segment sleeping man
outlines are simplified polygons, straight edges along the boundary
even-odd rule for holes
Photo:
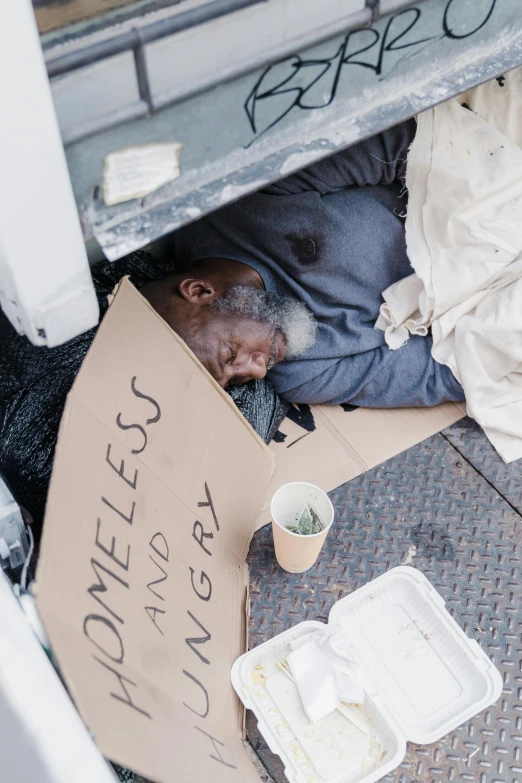
[[[281,396],[294,403],[347,403],[368,407],[432,406],[445,401],[463,401],[463,392],[449,368],[437,363],[431,356],[431,337],[412,337],[402,349],[392,352],[386,345],[383,332],[374,328],[382,300],[381,293],[391,284],[412,273],[405,242],[403,179],[407,152],[415,134],[415,120],[410,120],[218,211],[178,232],[175,237],[176,259],[185,271],[144,287],[142,293],[188,344],[214,378],[225,388],[267,375]]]
[[[297,403],[345,403],[370,407],[428,406],[464,397],[450,370],[431,358],[431,337],[413,337],[397,352],[387,349],[383,332],[374,328],[385,288],[411,273],[405,243],[403,181],[407,151],[416,130],[411,120],[218,211],[176,233],[174,258],[163,263],[140,251],[117,262],[94,265],[92,273],[102,316],[107,308],[107,295],[125,274],[188,345],[223,389],[267,376],[284,399]],[[54,349],[35,347],[14,330],[0,310],[0,471],[18,502],[32,514],[38,527],[42,520],[59,424],[68,392],[97,330],[93,329]],[[251,394],[263,393],[258,384]]]

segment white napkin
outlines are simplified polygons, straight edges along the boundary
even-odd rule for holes
[[[334,711],[341,702],[362,704],[364,700],[364,692],[359,671],[350,655],[351,638],[348,630],[339,626],[326,626],[325,628],[311,633],[290,642],[292,651],[288,656],[288,662],[302,701],[304,709],[310,721],[315,722]]]

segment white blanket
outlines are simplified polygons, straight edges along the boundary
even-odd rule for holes
[[[405,236],[409,257],[416,273],[386,290],[376,327],[384,330],[389,348],[399,349],[411,334],[425,334],[432,326],[434,359],[449,366],[463,387],[469,414],[483,427],[485,432],[506,463],[522,457],[522,68],[419,115],[417,133],[409,154],[406,183],[410,194]]]

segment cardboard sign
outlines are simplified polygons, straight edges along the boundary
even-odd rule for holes
[[[241,743],[241,709],[229,681],[232,663],[245,649],[245,599],[249,579],[245,558],[272,471],[274,457],[189,350],[128,281],[123,281],[71,390],[62,421],[49,493],[37,579],[38,605],[61,670],[81,714],[104,755],[160,783],[241,783],[259,780]]]
[[[228,397],[179,338],[125,279],[100,327],[69,396],[61,425],[48,500],[37,578],[38,606],[62,672],[79,710],[104,755],[160,783],[246,783],[259,780],[241,743],[241,709],[230,684],[231,665],[245,649],[245,601],[248,584],[246,556],[254,528],[269,521],[269,500],[278,487],[289,481],[310,481],[328,491],[456,421],[464,414],[464,406],[450,404],[433,409],[381,410],[351,410],[349,406],[296,406],[284,421],[271,450],[264,445]],[[269,488],[275,454],[278,465]]]

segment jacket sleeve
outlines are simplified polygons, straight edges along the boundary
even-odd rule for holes
[[[290,402],[314,404],[335,404],[348,403],[362,407],[376,408],[427,407],[450,401],[464,401],[464,392],[449,368],[436,362],[431,355],[432,338],[412,337],[402,348],[392,351],[386,346],[360,354],[344,358],[306,383],[286,390],[281,390],[281,396]]]
[[[416,120],[410,119],[379,134],[328,157],[266,188],[262,192],[275,195],[289,195],[314,190],[323,195],[341,190],[351,186],[390,184],[396,179],[404,180],[407,154],[416,132]]]

